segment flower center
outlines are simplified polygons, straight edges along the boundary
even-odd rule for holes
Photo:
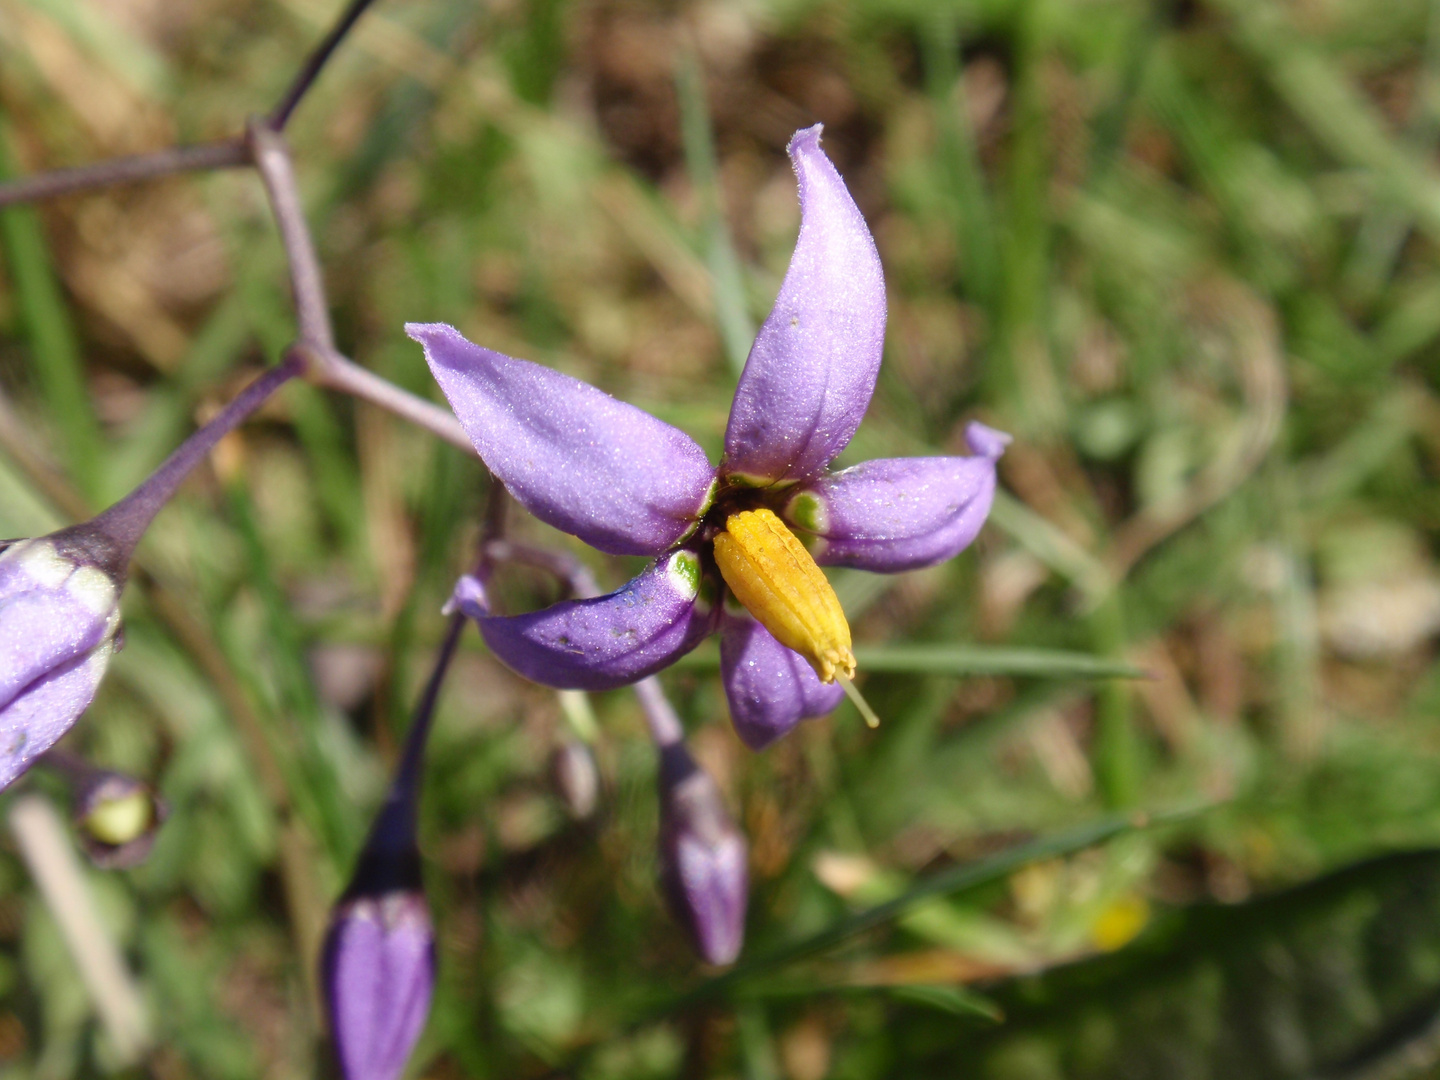
[[[734,513],[726,518],[725,529],[714,536],[714,555],[722,576],[733,594],[780,643],[802,655],[812,666],[823,683],[834,683],[837,673],[849,679],[854,677],[856,662],[851,647],[850,629],[835,592],[807,550],[772,511],[762,508]]]

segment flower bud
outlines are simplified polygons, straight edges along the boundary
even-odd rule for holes
[[[342,901],[333,913],[322,956],[323,989],[329,1013],[334,1044],[344,1080],[398,1080],[427,1020],[434,985],[436,968],[434,934],[424,895],[417,890],[397,889],[377,895],[359,895]]]
[[[130,776],[105,770],[95,770],[77,784],[73,795],[72,815],[78,839],[92,862],[104,869],[125,869],[138,865],[149,856],[160,826],[168,816],[169,807],[149,786]]]
[[[556,791],[571,818],[576,821],[585,821],[595,813],[599,800],[600,778],[594,757],[588,745],[581,740],[571,738],[555,749],[551,759],[551,773]]]
[[[747,845],[724,806],[715,783],[693,760],[680,742],[662,746],[659,777],[660,811],[659,851],[662,887],[675,918],[685,927],[702,957],[711,964],[726,965],[736,960],[742,946],[748,890]]]
[[[44,537],[12,542],[0,549],[0,790],[9,785],[71,727],[90,703],[112,653],[118,648],[120,588],[124,573],[124,555],[113,540],[90,526],[76,526]]]
[[[434,988],[436,964],[434,931],[422,887],[420,855],[416,841],[415,799],[417,792],[409,767],[402,765],[386,800],[375,819],[350,884],[332,912],[321,958],[321,980],[336,1054],[344,1080],[397,1080],[425,1025]],[[423,741],[429,722],[412,727],[412,747]]]

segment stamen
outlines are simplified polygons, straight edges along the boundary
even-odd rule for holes
[[[881,720],[850,678],[843,674],[837,672],[836,677],[846,695],[861,714],[868,726],[873,729],[878,728]]]
[[[726,520],[726,529],[714,538],[714,554],[721,574],[734,596],[782,644],[805,657],[825,684],[833,682],[838,676],[853,677],[855,666],[849,627],[833,589],[806,549],[773,512],[765,508],[733,514]]]

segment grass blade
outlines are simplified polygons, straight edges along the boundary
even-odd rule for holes
[[[46,241],[36,214],[30,207],[16,206],[0,211],[0,237],[31,345],[30,354],[35,382],[46,404],[50,420],[57,428],[66,464],[81,490],[93,499],[98,493],[102,457],[100,431],[88,394],[79,349],[62,293],[52,270]],[[12,176],[9,127],[0,119],[0,182]]]

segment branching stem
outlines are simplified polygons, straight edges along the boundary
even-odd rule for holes
[[[48,199],[78,192],[139,182],[184,172],[214,170],[247,166],[251,163],[249,150],[242,139],[232,138],[216,142],[169,148],[156,152],[123,157],[82,166],[54,170],[0,184],[0,207]]]
[[[320,73],[342,41],[374,0],[351,0],[327,35],[312,52],[284,95],[268,117],[268,126],[277,132],[283,130],[301,101],[313,85]]]

